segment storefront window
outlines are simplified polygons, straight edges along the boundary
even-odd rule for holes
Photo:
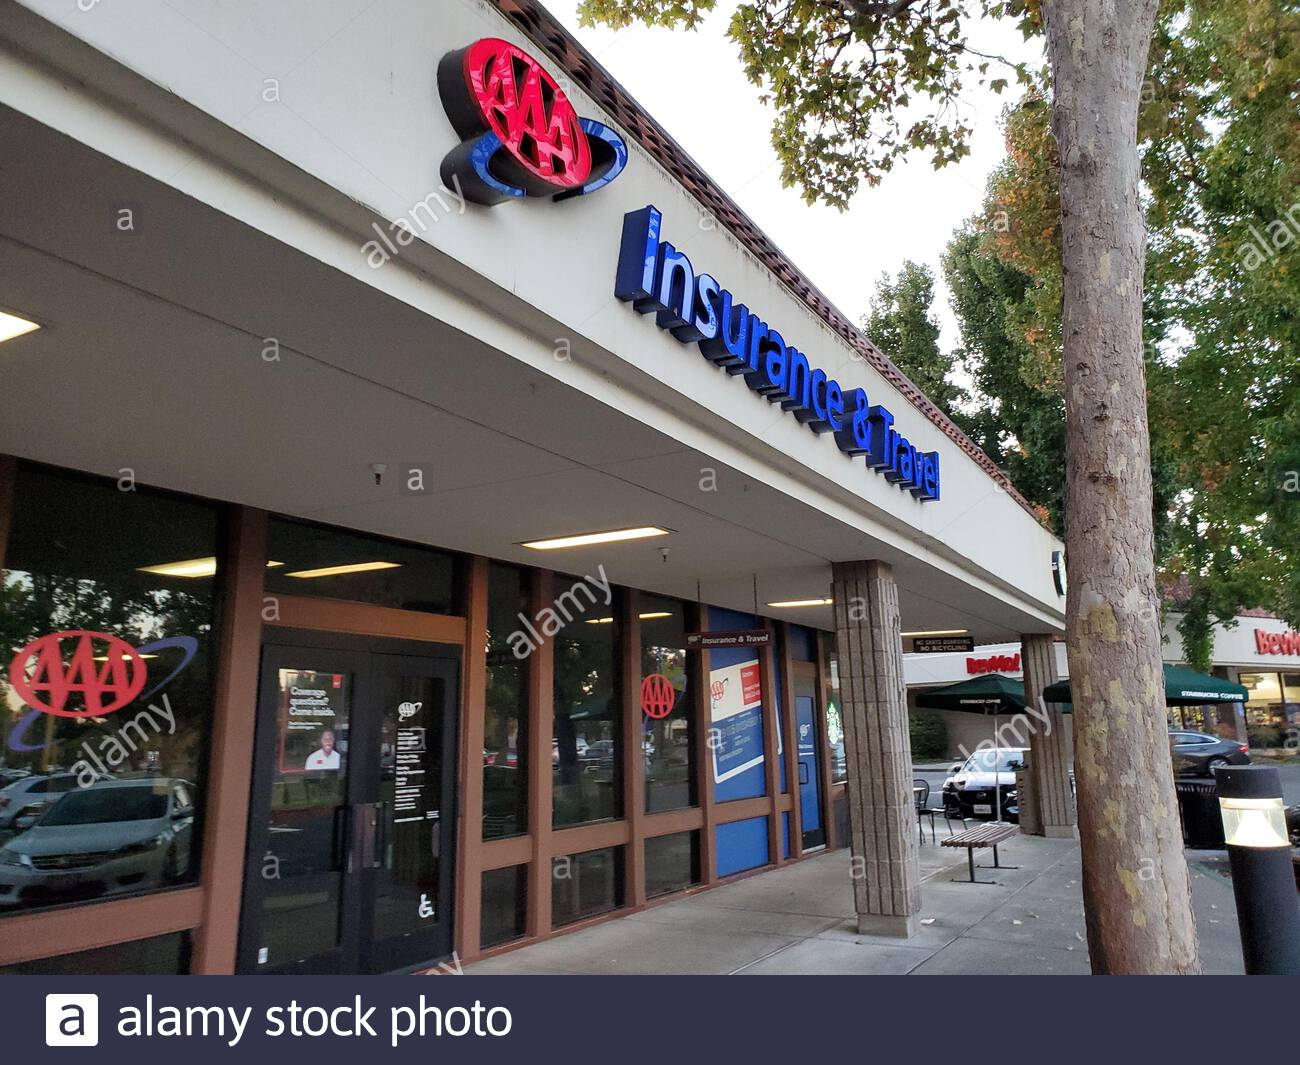
[[[0,975],[63,976],[171,975],[185,974],[188,970],[190,949],[188,933],[175,933],[17,964],[0,968]]]
[[[827,737],[829,749],[832,784],[846,781],[847,776],[838,656],[835,647],[834,637],[827,636],[824,641],[826,649],[826,659],[824,663]]]
[[[616,596],[610,614],[591,617],[575,616],[554,638],[553,826],[563,827],[622,817],[621,783],[622,712],[619,655],[621,628],[618,621],[620,601]],[[564,578],[557,578],[557,584],[565,584]]]
[[[461,614],[459,558],[449,553],[287,519],[275,519],[270,523],[265,588],[271,594],[319,597],[366,603],[400,609],[448,615]]]
[[[686,613],[684,604],[679,601],[646,595],[640,598],[642,743],[645,763],[645,810],[652,813],[697,805],[695,784],[694,699],[688,683],[687,655],[685,647]]]
[[[611,847],[577,854],[555,857],[552,862],[552,924],[555,928],[619,908],[622,904],[623,884],[623,851],[621,847]]]
[[[1283,746],[1293,751],[1300,749],[1300,673],[1283,673],[1282,678],[1284,708],[1286,719]]]
[[[651,898],[683,890],[701,882],[699,854],[699,832],[686,832],[645,839],[645,860],[646,896]]]
[[[1278,673],[1240,673],[1240,683],[1248,690],[1248,700],[1245,708],[1248,742],[1253,748],[1279,748],[1284,746],[1288,737],[1288,707],[1284,701],[1281,677]]]
[[[527,866],[522,865],[484,871],[482,878],[480,946],[483,950],[523,937],[526,931]]]
[[[22,465],[16,478],[11,529],[0,580],[0,914],[163,889],[197,879],[199,820],[212,712],[212,648],[219,511],[212,505]]]
[[[520,615],[528,609],[525,572],[510,566],[494,564],[489,567],[487,673],[483,767],[484,794],[483,839],[488,840],[517,835],[527,831],[527,760],[529,660],[516,657],[510,637],[518,628]]]

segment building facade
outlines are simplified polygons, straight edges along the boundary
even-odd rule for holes
[[[911,931],[919,907],[901,654],[913,637],[957,630],[981,641],[1049,640],[1063,628],[1064,599],[1052,576],[1055,542],[993,464],[848,322],[594,60],[532,0],[112,5],[0,0],[0,135],[6,148],[0,224],[0,558],[0,969],[9,972],[393,972],[504,950],[840,845],[871,869],[857,899],[861,926]]]

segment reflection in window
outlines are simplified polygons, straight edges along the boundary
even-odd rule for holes
[[[684,603],[645,594],[640,598],[642,743],[645,763],[645,812],[658,812],[697,805],[694,765],[695,760],[693,695],[689,689],[685,643],[686,617]]]
[[[486,949],[520,938],[526,933],[526,917],[527,865],[510,867],[485,871],[482,876],[480,947]]]
[[[701,882],[699,850],[699,832],[692,831],[645,839],[645,856],[646,897],[650,898],[682,890]]]
[[[207,755],[212,698],[211,651],[219,516],[216,507],[140,488],[125,493],[112,484],[20,464],[14,490],[12,526],[0,579],[0,805],[0,916],[34,907],[88,901],[194,881],[198,860],[197,807]]]
[[[844,732],[838,657],[833,636],[826,636],[824,640],[825,651],[824,672],[826,679],[826,722],[832,783],[840,783],[847,779],[846,759],[844,741]]]
[[[622,720],[619,651],[621,633],[617,597],[608,616],[577,616],[554,637],[553,826],[562,827],[622,817],[621,759]],[[557,578],[557,585],[564,584],[564,578]]]
[[[525,571],[494,563],[489,567],[487,673],[483,762],[484,802],[482,838],[488,840],[521,834],[527,831],[528,660],[516,657],[510,637],[520,627],[520,616],[528,610]]]
[[[552,860],[552,924],[555,928],[616,909],[622,905],[623,879],[623,848],[612,847],[573,855],[559,856]]]
[[[459,557],[449,553],[312,524],[274,518],[270,523],[266,591],[285,595],[323,597],[438,614],[460,614]]]

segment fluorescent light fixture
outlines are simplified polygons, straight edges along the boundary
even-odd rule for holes
[[[0,343],[34,331],[42,327],[39,324],[13,314],[0,310]]]
[[[765,604],[770,608],[782,609],[833,605],[833,599],[829,598],[822,598],[818,599],[793,600],[789,601],[771,602]]]
[[[950,630],[930,630],[903,632],[899,635],[906,638],[923,637],[952,636],[968,635],[969,629],[952,629]]]
[[[217,570],[217,561],[215,557],[205,557],[139,568],[139,571],[164,576],[187,578],[199,578],[213,576]],[[276,561],[267,561],[267,568],[283,567],[284,563]]]
[[[146,660],[155,659],[159,656],[155,654],[147,653],[139,653],[138,657]],[[103,656],[96,656],[93,660],[97,662],[106,662],[110,661],[109,656],[105,655]]]
[[[401,564],[381,561],[369,562],[341,565],[308,570],[289,572],[286,576],[303,579],[311,579],[396,568],[400,568]]]
[[[553,550],[656,537],[669,534],[670,530],[654,526],[648,526],[582,534],[520,543],[520,546],[536,550]]]
[[[648,612],[638,614],[639,619],[644,620],[667,618],[673,616],[671,612]],[[615,618],[611,617],[600,617],[586,620],[586,624],[612,624]]]

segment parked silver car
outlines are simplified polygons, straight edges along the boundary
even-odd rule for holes
[[[187,782],[163,777],[110,781],[67,792],[31,825],[0,847],[0,908],[93,898],[160,887],[181,879],[189,865],[194,820],[193,787]]]
[[[13,830],[21,818],[38,815],[58,801],[65,794],[77,786],[77,776],[69,773],[57,773],[50,775],[27,775],[0,789],[0,832]]]

